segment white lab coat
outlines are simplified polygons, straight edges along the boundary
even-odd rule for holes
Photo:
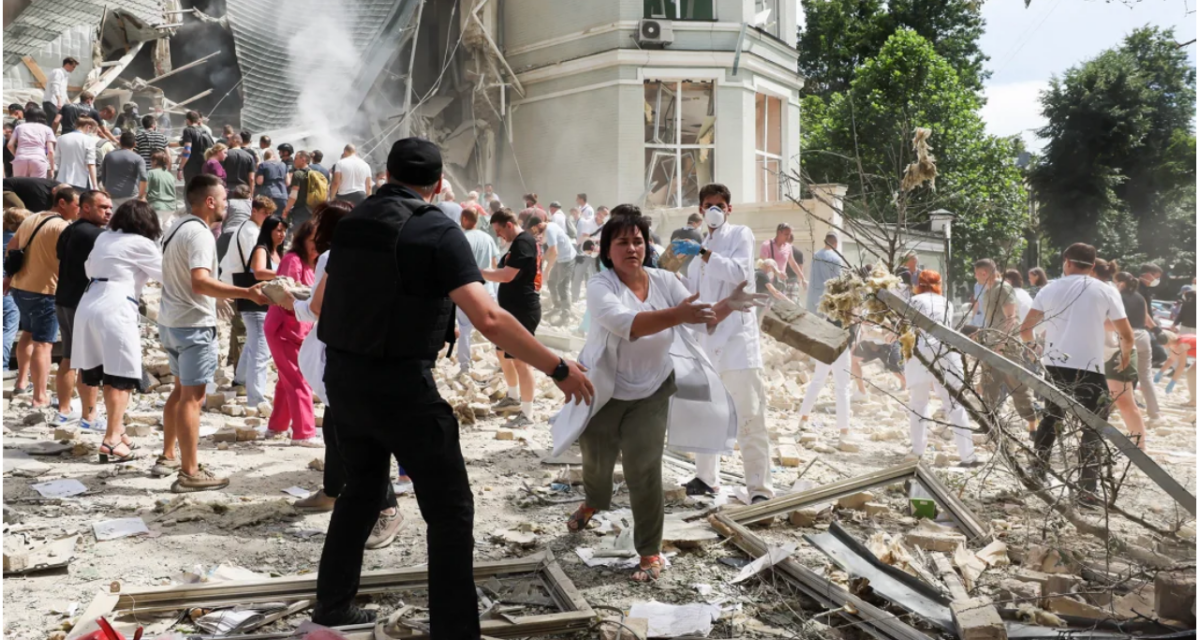
[[[319,317],[310,310],[310,300],[297,300],[294,304],[294,313],[298,321],[315,323],[303,341],[298,356],[298,365],[303,376],[319,399],[328,407],[329,403],[325,389],[323,378],[326,360],[326,346],[317,336],[317,325]],[[314,281],[311,290],[315,293],[325,276],[329,254],[327,250],[319,256],[316,264]]]
[[[685,283],[691,293],[700,293],[699,302],[713,304],[728,297],[741,282],[747,282],[746,292],[755,293],[754,260],[756,243],[749,227],[727,223],[707,235],[704,245],[712,254],[707,263],[700,257],[693,259],[689,266]],[[756,313],[735,313],[723,320],[712,334],[702,336],[700,340],[709,358],[720,372],[748,369],[760,369],[762,365],[757,317]]]
[[[957,381],[960,386],[963,379],[963,363],[960,355],[944,347],[938,338],[924,331],[918,329],[918,338],[915,348],[922,356],[942,370],[948,382]],[[925,292],[911,297],[908,302],[910,306],[921,313],[946,326],[952,326],[953,322],[952,310],[946,298],[933,292]],[[915,355],[905,362],[905,381],[910,388],[919,384],[932,383],[937,384],[933,375]]]
[[[677,450],[704,453],[722,453],[731,451],[737,432],[737,414],[733,400],[726,391],[715,369],[696,340],[694,330],[683,326],[670,329],[675,335],[669,352],[674,364],[676,391],[669,404],[667,446]],[[569,403],[552,419],[553,455],[559,455],[568,449],[581,435],[592,417],[596,415],[613,396],[617,367],[617,349],[623,338],[593,321],[578,361],[588,369],[587,375],[593,385],[595,394],[591,405]],[[608,270],[593,276],[592,282],[599,278],[615,289],[623,286],[614,271]],[[648,269],[652,287],[666,285],[655,283],[675,276],[667,271]]]
[[[141,339],[138,324],[138,298],[147,279],[162,280],[162,254],[155,242],[143,236],[116,231],[105,231],[99,235],[85,265],[85,272],[93,281],[84,294],[76,311],[71,359],[75,369],[91,369],[102,365],[105,374],[141,380],[142,374]]]

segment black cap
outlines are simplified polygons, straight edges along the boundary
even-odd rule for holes
[[[443,163],[441,154],[437,145],[426,139],[411,137],[396,141],[390,150],[387,161],[387,169],[391,179],[406,184],[417,186],[433,185],[441,179],[443,171]]]

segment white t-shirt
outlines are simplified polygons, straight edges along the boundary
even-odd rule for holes
[[[564,230],[554,224],[548,224],[544,233],[547,245],[557,248],[557,254],[556,263],[562,263],[573,261],[576,255],[576,250],[573,242]]]
[[[560,210],[551,214],[550,222],[556,225],[565,232],[567,230],[566,215]]]
[[[607,278],[593,278],[588,285],[588,309],[593,320],[622,340],[617,348],[618,359],[613,398],[619,400],[637,400],[652,396],[675,369],[668,352],[674,340],[674,331],[668,330],[631,340],[629,336],[633,321],[638,313],[661,310],[676,306],[689,296],[686,287],[672,273],[649,268],[650,284],[646,300],[642,301],[627,287],[617,280],[615,291]]]
[[[260,233],[260,227],[251,219],[243,221],[234,231],[235,236],[230,243],[220,263],[220,280],[230,285],[234,284],[233,275],[243,273],[247,271],[242,261],[243,255],[246,263],[250,262],[252,253]]]
[[[577,224],[577,243],[582,247],[583,242],[587,240],[589,235],[597,231],[600,227],[595,220],[581,217]],[[599,237],[593,239],[598,243]]]
[[[68,73],[64,68],[60,67],[51,70],[48,76],[43,96],[43,102],[49,102],[56,105],[60,108],[64,106],[70,102],[68,95]]]
[[[1086,275],[1069,275],[1052,281],[1040,290],[1033,302],[1032,309],[1044,312],[1045,338],[1044,365],[1103,373],[1104,369],[1105,320],[1118,320],[1126,318],[1124,306],[1115,288]]]
[[[336,195],[344,195],[352,193],[366,191],[366,180],[372,176],[371,166],[355,154],[338,160],[335,166],[335,173],[341,175],[341,181]]]
[[[57,180],[83,189],[89,189],[93,187],[88,167],[98,165],[96,138],[77,130],[59,137],[56,152],[56,160],[58,164]]]
[[[1014,287],[1014,292],[1017,299],[1018,315],[1018,322],[1023,322],[1031,308],[1033,300],[1029,293],[1020,288]]]
[[[169,241],[164,252],[162,267],[162,296],[158,323],[163,326],[173,328],[202,327],[217,327],[216,298],[193,292],[191,281],[191,270],[198,268],[210,269],[210,274],[217,272],[216,246],[215,239],[207,223],[193,215],[188,215],[176,221],[163,243]]]

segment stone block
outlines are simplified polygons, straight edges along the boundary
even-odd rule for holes
[[[144,424],[130,424],[125,427],[125,430],[128,435],[132,437],[145,437],[150,436],[154,429],[152,426]]]
[[[73,440],[77,438],[79,434],[79,428],[74,425],[63,425],[55,428],[54,435],[54,440],[58,441]]]
[[[837,450],[846,453],[856,453],[860,451],[860,447],[857,443],[847,440],[840,440],[837,445]]]
[[[1049,574],[1047,578],[1041,585],[1041,589],[1043,597],[1048,597],[1054,595],[1075,593],[1077,591],[1076,587],[1082,583],[1082,578],[1067,574]]]
[[[864,491],[839,498],[837,502],[838,507],[846,509],[852,509],[859,510],[863,509],[864,505],[874,499],[874,494],[868,491]]]
[[[1044,600],[1045,608],[1053,613],[1097,620],[1104,620],[1112,618],[1107,610],[1082,601],[1076,596],[1057,595]]]
[[[764,333],[826,364],[832,364],[849,345],[850,337],[849,332],[794,304],[784,301],[774,301],[770,309],[764,313],[761,325]]]
[[[507,429],[498,429],[495,435],[495,440],[500,440],[509,441],[514,440],[514,431]]]
[[[950,606],[959,640],[1007,640],[1006,628],[995,606],[987,598],[971,598],[966,600],[953,601]]]
[[[1051,575],[1050,574],[1024,567],[1018,567],[1011,575],[1013,579],[1025,582],[1031,582],[1037,584],[1039,588],[1047,582]]]
[[[136,412],[134,413],[127,413],[124,421],[126,425],[145,425],[154,426],[161,423],[162,412]]]
[[[269,418],[273,408],[271,403],[267,401],[261,401],[257,406],[258,417]]]
[[[253,427],[262,426],[264,422],[263,419],[255,417],[246,417],[242,422],[245,426],[249,427]]]
[[[794,445],[785,444],[777,447],[777,449],[780,465],[786,467],[799,467],[801,463],[801,459],[798,450]]]
[[[228,416],[237,417],[245,415],[245,406],[238,404],[226,404],[221,407],[221,412]]]
[[[798,441],[802,446],[810,447],[818,443],[819,439],[818,435],[814,433],[804,433],[799,436]]]
[[[1036,606],[1041,601],[1041,594],[1040,587],[1037,583],[1023,581],[1012,578],[1003,578],[999,585],[999,591],[1000,599],[1016,606],[1023,602],[1028,602]]]
[[[953,553],[959,544],[965,544],[965,536],[957,533],[946,533],[919,529],[906,533],[904,540],[909,545],[930,551],[938,551],[948,553]]]
[[[878,502],[868,502],[863,504],[863,509],[869,517],[882,517],[890,514],[890,508],[886,504]]]
[[[236,442],[238,438],[236,429],[230,428],[221,428],[217,432],[211,436],[212,440],[217,443],[226,442]]]
[[[687,496],[685,487],[666,487],[664,490],[664,501],[669,504],[674,503],[681,503],[685,501]]]
[[[235,428],[236,441],[240,442],[247,441],[253,441],[259,439],[259,433],[256,428],[244,427]]]
[[[800,527],[813,527],[819,519],[824,510],[816,506],[812,506],[796,510],[789,514],[789,520],[792,525]]]
[[[1197,594],[1196,583],[1196,575],[1193,571],[1189,573],[1181,572],[1161,572],[1156,575],[1154,600],[1156,613],[1159,617],[1191,624],[1196,621],[1195,608]]]

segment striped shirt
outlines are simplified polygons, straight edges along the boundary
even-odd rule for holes
[[[136,151],[143,158],[147,170],[151,169],[151,157],[153,153],[159,150],[167,149],[168,145],[168,141],[165,135],[157,130],[144,129],[136,133]]]

